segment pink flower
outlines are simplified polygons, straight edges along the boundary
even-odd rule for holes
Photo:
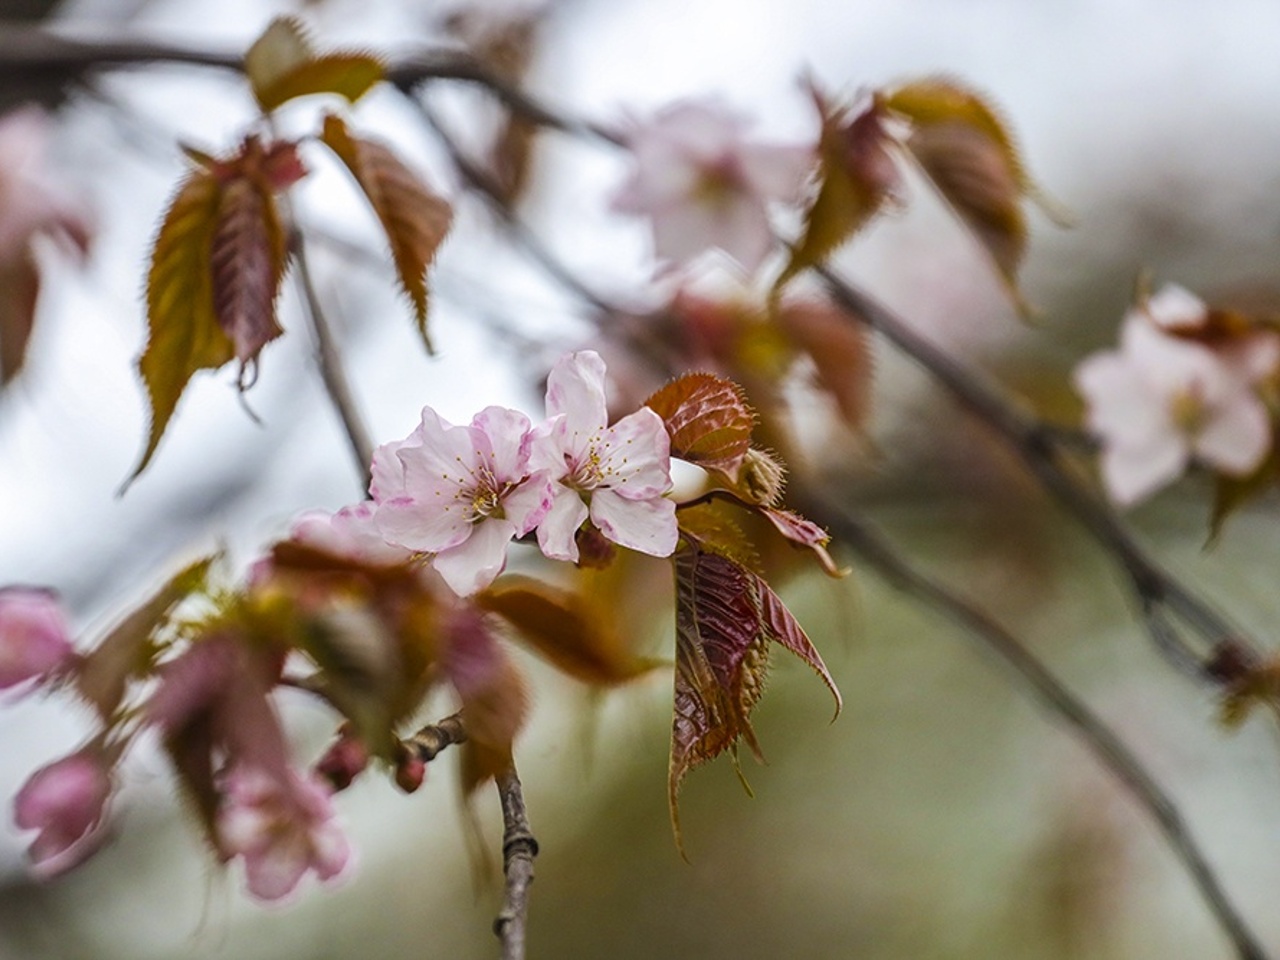
[[[626,138],[635,160],[634,172],[614,198],[615,210],[648,216],[652,222],[655,256],[682,264],[711,247],[718,247],[739,262],[749,273],[756,270],[774,247],[767,206],[771,201],[797,202],[814,155],[811,148],[753,143],[744,139],[748,120],[715,99],[675,103],[634,128]]]
[[[74,661],[75,654],[61,610],[53,594],[45,590],[15,587],[0,590],[0,690],[34,679],[46,677],[59,671]]]
[[[248,890],[255,898],[274,902],[291,894],[307,871],[313,871],[322,882],[338,876],[350,862],[350,847],[336,819],[329,794],[318,782],[289,770],[282,779],[252,765],[235,767],[227,778],[224,805],[219,813],[217,827],[221,852],[228,858],[243,856]]]
[[[469,426],[452,426],[428,407],[423,410],[421,425],[409,439],[391,446],[404,472],[400,476],[382,449],[375,458],[375,488],[380,497],[375,522],[387,541],[410,550],[434,554],[432,565],[455,593],[467,596],[489,585],[505,567],[507,544],[537,527],[552,505],[552,485],[548,475],[530,470],[531,433],[528,418],[515,411],[491,406],[477,415]]]
[[[40,831],[28,851],[37,875],[46,878],[58,875],[77,865],[98,849],[104,836],[102,828],[105,806],[111,791],[108,759],[97,749],[87,748],[39,769],[29,778],[16,796],[14,820],[18,828]]]
[[[553,504],[538,528],[538,542],[546,557],[577,562],[580,554],[574,536],[588,517],[607,539],[625,547],[662,558],[671,555],[677,544],[677,527],[674,503],[663,496],[671,487],[668,433],[660,417],[647,406],[609,426],[604,386],[605,364],[593,350],[569,354],[556,363],[549,376],[546,397],[549,420],[540,430],[532,461],[535,469],[547,470],[555,482]]]
[[[344,507],[335,513],[317,510],[304,513],[295,519],[290,534],[290,539],[329,553],[365,563],[391,565],[406,562],[412,555],[412,551],[389,543],[384,538],[375,521],[376,506],[373,501],[365,501]]]
[[[1248,475],[1262,463],[1271,443],[1271,426],[1266,408],[1253,385],[1275,366],[1280,345],[1268,336],[1219,352],[1200,342],[1167,335],[1160,326],[1184,325],[1192,305],[1181,288],[1167,288],[1127,314],[1122,330],[1120,351],[1101,352],[1088,358],[1075,370],[1075,385],[1088,403],[1087,425],[1103,442],[1101,461],[1103,481],[1111,498],[1123,506],[1138,502],[1181,475],[1193,457],[1225,474]]]
[[[46,113],[38,107],[28,106],[11,111],[0,118],[0,262],[10,263],[24,256],[31,238],[38,233],[48,233],[68,241],[77,252],[84,253],[88,249],[90,230],[86,215],[46,174],[48,164],[45,155],[50,134],[51,121]]]

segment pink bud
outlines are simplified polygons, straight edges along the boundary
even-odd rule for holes
[[[112,790],[107,759],[98,749],[86,748],[40,769],[29,778],[17,795],[14,808],[14,821],[19,828],[40,831],[28,851],[37,875],[47,878],[61,874],[76,866],[98,849],[103,837],[100,827],[106,803]]]
[[[315,772],[332,786],[335,791],[345,790],[368,765],[368,752],[361,740],[345,727],[339,733],[338,737],[316,764]]]
[[[44,677],[66,666],[75,656],[64,618],[53,594],[45,590],[17,587],[0,590],[0,690],[40,677]]]

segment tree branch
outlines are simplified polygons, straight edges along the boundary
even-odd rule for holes
[[[525,953],[525,939],[529,899],[529,888],[534,878],[534,861],[538,853],[538,844],[530,829],[520,781],[514,764],[495,780],[502,806],[504,825],[503,852],[504,859],[505,893],[503,906],[494,923],[494,931],[502,945],[502,960],[523,960]]]
[[[1067,689],[1027,647],[989,615],[912,568],[879,535],[838,507],[824,501],[798,504],[808,514],[822,517],[840,542],[858,555],[890,584],[961,625],[975,640],[1015,671],[1025,689],[1039,705],[1071,731],[1156,822],[1174,855],[1179,859],[1241,960],[1265,960],[1267,955],[1231,901],[1186,824],[1175,802],[1157,783],[1138,758],[1091,708]]]

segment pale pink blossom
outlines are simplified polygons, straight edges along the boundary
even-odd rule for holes
[[[674,503],[663,495],[671,489],[669,439],[664,423],[655,412],[645,406],[609,427],[605,391],[605,363],[595,351],[582,351],[564,356],[549,373],[546,397],[548,421],[540,430],[533,457],[534,468],[546,470],[555,481],[552,507],[538,527],[538,542],[546,557],[577,562],[579,554],[574,535],[588,518],[609,541],[659,558],[671,555],[677,544],[677,527]]]
[[[248,892],[259,900],[278,901],[293,892],[307,871],[313,871],[321,882],[338,877],[351,860],[351,850],[335,814],[328,791],[318,781],[288,769],[284,778],[253,766],[233,767],[226,780],[223,804],[218,816],[217,829],[220,851],[226,858],[243,857]]]
[[[1245,476],[1260,465],[1271,444],[1271,429],[1267,409],[1253,387],[1268,365],[1274,370],[1277,346],[1267,338],[1255,340],[1252,346],[1231,354],[1216,351],[1203,343],[1162,333],[1161,328],[1170,317],[1183,324],[1194,309],[1183,292],[1163,293],[1129,312],[1122,328],[1120,350],[1093,354],[1078,367],[1073,380],[1088,404],[1087,427],[1102,440],[1101,466],[1103,481],[1111,498],[1123,506],[1137,503],[1181,475],[1193,458],[1224,474]]]
[[[88,248],[90,229],[87,216],[81,206],[47,175],[48,165],[46,154],[52,123],[48,115],[40,107],[28,106],[11,111],[0,118],[0,262],[10,263],[24,256],[31,238],[40,232],[68,241],[75,251],[82,253]]]
[[[715,99],[674,103],[632,128],[625,138],[635,160],[632,174],[613,199],[615,210],[647,216],[651,220],[656,257],[681,264],[715,246],[754,273],[775,246],[768,211],[770,202],[798,202],[814,156],[813,148],[760,143],[747,140],[748,119]]]
[[[380,451],[374,465],[384,464],[375,480],[375,489],[380,498],[376,514],[377,526],[388,541],[409,550],[432,554],[431,564],[455,593],[467,596],[489,585],[504,569],[509,542],[534,530],[552,506],[552,483],[547,473],[530,470],[531,428],[528,418],[513,410],[490,406],[477,415],[469,426],[452,426],[427,406],[414,436],[392,446],[403,473],[395,471],[390,456]]]
[[[14,808],[14,822],[20,829],[39,831],[28,852],[37,876],[47,878],[61,874],[79,864],[99,848],[105,834],[103,827],[105,807],[111,792],[111,782],[107,758],[97,749],[87,748],[41,768],[28,779],[17,795]]]
[[[406,562],[413,555],[411,551],[387,542],[375,521],[376,506],[373,501],[364,501],[341,508],[336,514],[318,510],[305,512],[294,520],[290,533],[290,540],[339,556],[364,563],[390,565]]]
[[[40,589],[15,587],[0,590],[0,690],[35,679],[47,677],[65,668],[75,660],[75,654],[60,606],[52,593]]]

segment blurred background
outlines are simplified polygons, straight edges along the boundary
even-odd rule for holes
[[[530,659],[536,709],[516,752],[541,848],[530,923],[530,957],[1228,958],[1230,950],[1143,811],[962,632],[857,568],[845,582],[797,576],[783,590],[843,690],[846,712],[832,725],[825,691],[803,666],[780,657],[755,724],[770,764],[745,769],[756,797],[745,796],[727,759],[692,774],[681,797],[688,865],[672,844],[665,795],[672,681],[664,670],[599,699]],[[8,0],[0,13],[85,38],[145,37],[238,55],[277,13],[302,13],[322,46],[366,46],[395,56],[531,16],[529,87],[573,114],[609,121],[690,95],[715,93],[756,116],[761,137],[800,142],[816,131],[801,76],[845,94],[922,75],[950,74],[990,94],[1017,133],[1031,172],[1077,219],[1067,232],[1036,216],[1023,286],[1041,317],[1022,324],[975,245],[919,184],[906,211],[883,219],[841,255],[841,266],[949,349],[1068,423],[1080,411],[1066,380],[1081,356],[1110,343],[1141,269],[1217,300],[1279,306],[1280,132],[1267,110],[1280,94],[1280,8],[1271,2],[904,0],[891,4],[840,0],[564,0],[554,3],[211,0]],[[147,411],[132,367],[146,336],[140,299],[149,240],[184,167],[179,141],[215,153],[232,147],[255,110],[233,74],[161,65],[99,74],[88,90],[34,81],[0,93],[59,104],[51,165],[93,208],[97,237],[85,270],[41,250],[45,281],[28,368],[0,398],[0,582],[52,585],[90,638],[182,561],[221,544],[243,565],[301,509],[342,506],[363,494],[318,379],[291,285],[280,306],[287,335],[263,352],[261,381],[239,403],[231,368],[195,379],[150,469],[121,497],[116,494],[141,450]],[[1215,724],[1216,704],[1152,651],[1111,561],[1040,497],[1005,454],[906,361],[881,348],[868,438],[843,434],[820,401],[795,397],[806,457],[848,477],[842,494],[918,564],[1001,618],[1114,724],[1174,796],[1243,913],[1280,956],[1280,740],[1261,717],[1232,734]],[[472,867],[447,753],[412,798],[371,777],[338,798],[361,861],[340,888],[304,891],[287,909],[261,909],[218,873],[176,805],[162,759],[145,747],[129,760],[115,843],[59,884],[33,885],[24,869],[25,837],[0,824],[0,958],[464,958],[493,956],[498,875]],[[428,358],[395,291],[373,221],[339,171],[319,163],[299,198],[324,299],[331,304],[364,409],[379,443],[405,435],[426,403],[458,422],[489,402],[540,410],[539,379],[561,350],[591,341],[589,314],[496,231],[483,206],[464,197],[440,147],[394,92],[377,91],[359,105],[353,124],[389,142],[457,203],[459,220],[433,275],[432,333],[439,355]],[[652,272],[643,226],[608,213],[608,196],[626,174],[624,158],[570,139],[543,137],[520,213],[575,273],[612,298],[643,303]],[[1136,535],[1173,569],[1265,641],[1275,623],[1280,527],[1272,501],[1239,515],[1207,550],[1208,486],[1190,479],[1131,515]],[[11,798],[31,770],[77,744],[87,721],[72,704],[50,698],[0,709],[0,797]],[[467,144],[495,121],[475,91],[432,91],[442,114]],[[303,756],[315,755],[333,721],[304,703],[284,703]],[[490,849],[498,850],[498,810],[487,796],[478,811]],[[655,649],[670,651],[670,628],[654,628]]]

